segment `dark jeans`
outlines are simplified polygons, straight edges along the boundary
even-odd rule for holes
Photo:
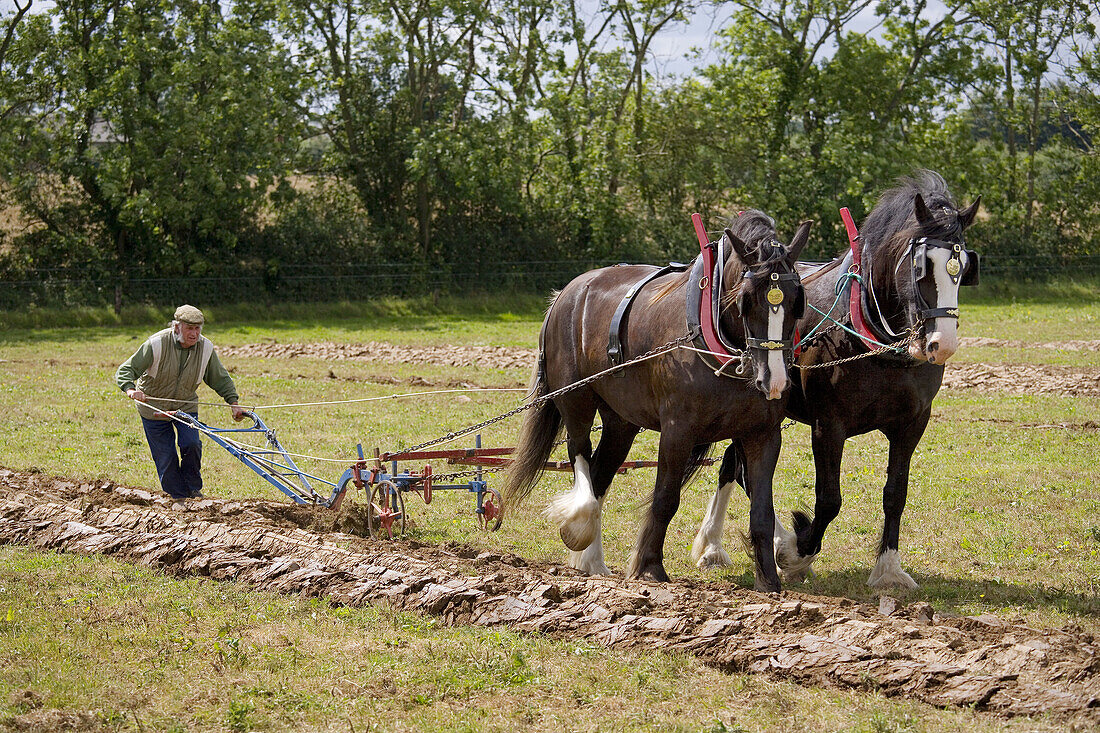
[[[198,494],[202,490],[201,467],[201,436],[194,428],[172,420],[152,420],[142,417],[142,423],[163,490],[175,499],[184,499]],[[180,451],[178,456],[175,448],[178,441]]]

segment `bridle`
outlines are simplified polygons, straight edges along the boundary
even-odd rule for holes
[[[767,357],[761,357],[774,351],[783,351],[785,366],[789,368],[794,356],[794,339],[773,339],[756,335],[745,317],[748,291],[756,292],[756,287],[767,287],[765,298],[771,314],[777,313],[791,295],[783,292],[782,283],[797,283],[797,292],[794,296],[795,321],[805,309],[806,298],[798,272],[787,260],[787,248],[773,238],[758,241],[755,247],[770,250],[772,254],[765,260],[742,270],[739,282],[727,289],[725,278],[727,259],[727,238],[723,235],[715,241],[710,241],[699,214],[693,214],[692,219],[700,248],[700,255],[692,265],[687,288],[686,307],[688,332],[698,356],[718,375],[745,379],[759,361],[768,362]],[[732,291],[739,293],[734,304],[738,309],[745,346],[741,348],[728,341],[719,325],[723,304],[720,294]],[[779,260],[779,252],[783,253],[781,265],[782,272],[764,272]]]
[[[750,269],[744,270],[737,304],[742,322],[746,345],[750,352],[754,350],[768,352],[782,349],[785,362],[788,366],[794,361],[795,337],[784,339],[757,338],[753,336],[746,315],[746,285],[751,284],[758,278],[763,278],[768,285],[766,297],[770,313],[778,313],[787,297],[781,287],[781,283],[792,282],[796,284],[797,290],[792,311],[796,323],[804,314],[806,300],[800,277],[796,270],[784,259],[781,263],[786,272],[772,272],[768,274],[754,272]],[[782,244],[773,240],[768,243],[782,251]],[[762,241],[759,246],[766,244]]]
[[[952,242],[926,237],[915,238],[910,241],[908,253],[911,263],[911,282],[915,293],[914,297],[918,310],[918,318],[922,322],[941,317],[959,318],[959,308],[930,308],[920,292],[919,284],[928,274],[928,249],[944,249],[950,252],[949,258],[946,264],[946,271],[953,284],[964,286],[977,285],[979,270],[979,257],[977,253],[965,248],[965,242],[960,234],[958,242]],[[967,264],[964,272],[960,257],[965,253],[967,257]]]
[[[959,318],[959,309],[955,307],[931,307],[922,295],[919,285],[930,273],[933,268],[929,264],[929,249],[942,249],[950,252],[945,268],[952,283],[964,286],[978,285],[980,256],[974,251],[966,248],[964,239],[960,231],[955,242],[926,236],[911,238],[905,253],[894,268],[895,273],[907,260],[910,264],[910,280],[916,312],[916,321],[900,332],[893,331],[881,310],[873,285],[873,278],[869,279],[867,287],[878,316],[878,324],[891,337],[900,338],[905,334],[927,329],[929,322],[939,318]],[[961,259],[964,252],[967,257],[967,263],[964,270]]]

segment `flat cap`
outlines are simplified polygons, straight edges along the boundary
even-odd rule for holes
[[[174,316],[174,320],[195,325],[202,325],[204,322],[204,317],[201,311],[196,307],[189,305],[181,305],[176,310]]]

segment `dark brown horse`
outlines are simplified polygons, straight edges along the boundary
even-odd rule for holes
[[[773,220],[758,211],[748,211],[734,220],[724,234],[731,248],[720,280],[724,303],[719,323],[727,339],[750,353],[754,373],[747,380],[718,374],[691,350],[679,349],[623,367],[618,376],[608,375],[542,403],[528,413],[503,493],[505,506],[512,507],[528,494],[541,472],[564,423],[574,474],[573,490],[554,499],[547,510],[571,552],[569,564],[590,574],[609,574],[602,550],[601,515],[606,491],[641,428],[661,432],[655,490],[626,573],[630,578],[669,579],[663,564],[663,546],[668,524],[678,508],[682,485],[713,442],[739,437],[745,449],[747,481],[752,497],[750,532],[758,548],[755,587],[771,591],[779,590],[779,579],[772,554],[773,518],[771,483],[781,444],[780,429],[789,383],[786,360],[776,344],[792,338],[796,310],[804,295],[793,266],[808,237],[810,222],[802,224],[788,247],[777,241]],[[589,272],[573,280],[553,300],[542,326],[540,363],[531,393],[545,395],[611,368],[607,338],[612,320],[626,293],[655,272],[650,266],[615,266]],[[681,339],[687,334],[686,291],[700,286],[687,274],[667,274],[647,282],[638,294],[622,333],[621,346],[627,361]],[[602,418],[602,434],[595,452],[589,437],[597,411]]]
[[[914,178],[903,178],[897,187],[885,192],[864,223],[861,231],[862,269],[868,286],[863,294],[863,317],[878,342],[895,343],[912,333],[911,343],[898,350],[870,357],[867,343],[840,326],[852,324],[848,298],[837,296],[839,281],[847,276],[852,259],[850,253],[815,271],[811,266],[799,265],[811,307],[798,326],[804,338],[798,373],[787,408],[788,416],[810,426],[816,472],[814,517],[795,511],[791,533],[776,522],[775,553],[785,581],[803,579],[821,548],[822,534],[841,509],[841,460],[846,439],[878,429],[890,441],[887,477],[883,490],[884,523],[875,567],[868,580],[868,585],[917,587],[902,567],[899,552],[900,519],[906,502],[911,458],[925,430],[947,361],[957,350],[958,286],[977,282],[978,255],[966,249],[962,232],[973,222],[980,199],[960,212],[941,175],[923,170]],[[730,491],[743,469],[743,450],[735,440],[727,450],[719,476],[719,487],[693,544],[693,557],[701,567],[728,565],[730,561],[721,545],[722,526]],[[834,362],[859,355],[867,357],[841,363]]]

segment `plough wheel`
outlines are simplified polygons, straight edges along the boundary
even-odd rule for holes
[[[495,489],[486,486],[484,501],[482,507],[484,512],[478,515],[483,529],[490,531],[497,531],[500,527],[502,523],[502,516],[503,502],[501,494]]]
[[[373,485],[371,490],[368,514],[368,532],[371,538],[384,537],[391,540],[395,535],[403,535],[406,527],[405,508],[402,493],[392,481],[381,481]]]

